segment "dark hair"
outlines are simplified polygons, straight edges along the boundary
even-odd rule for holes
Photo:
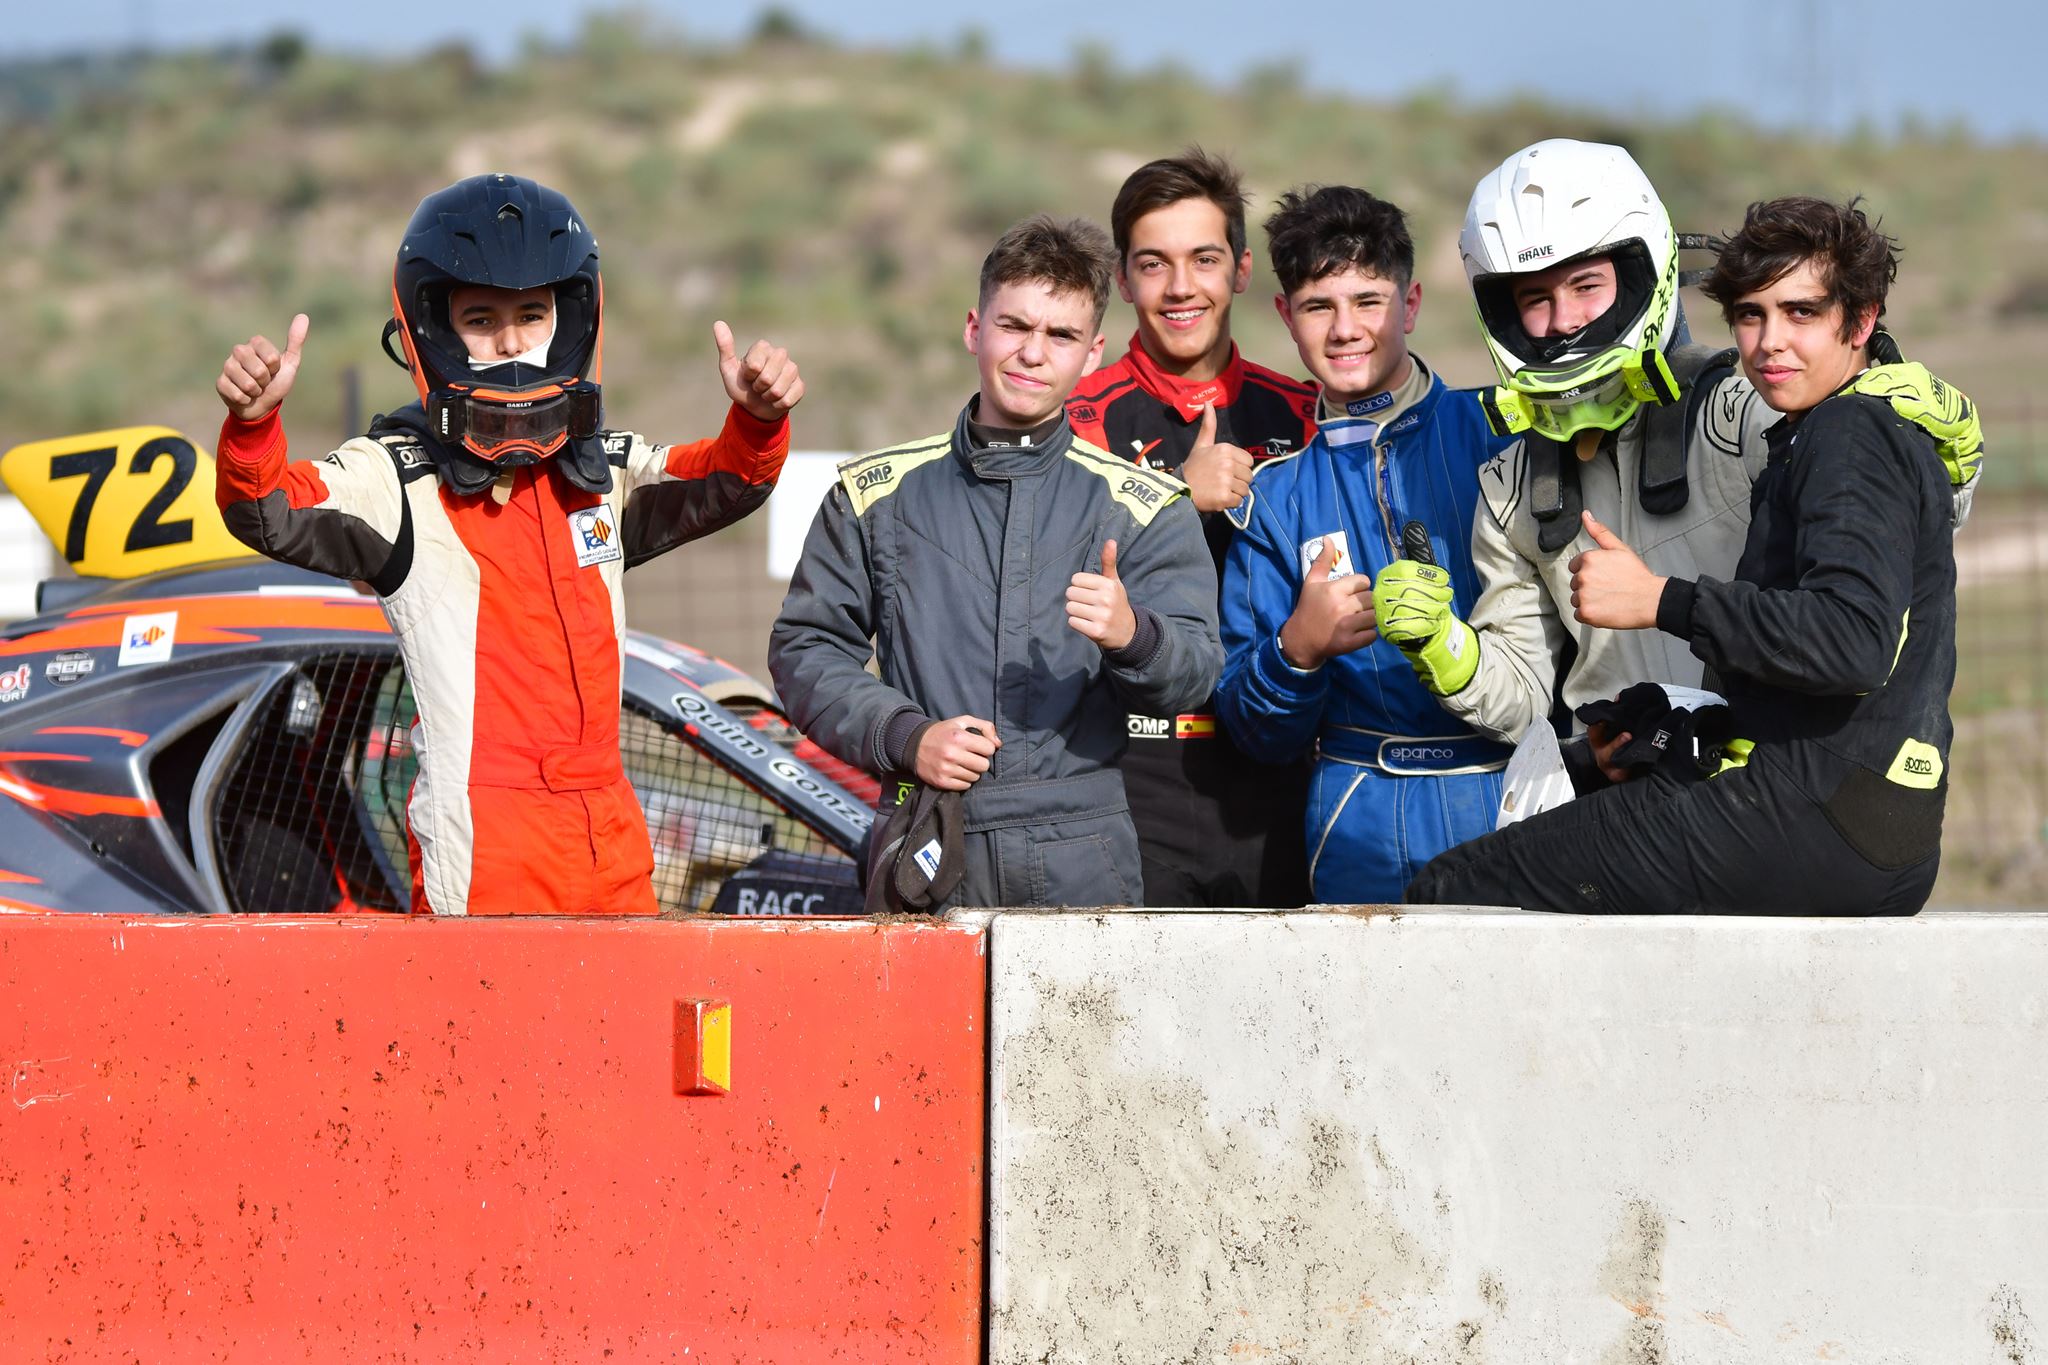
[[[1111,227],[1118,261],[1128,259],[1132,227],[1139,217],[1187,199],[1207,199],[1223,213],[1226,224],[1226,239],[1234,261],[1246,250],[1246,198],[1240,172],[1226,161],[1192,145],[1177,157],[1154,160],[1135,171],[1123,182],[1111,210]]]
[[[1095,223],[1077,218],[1059,222],[1041,212],[1014,225],[1000,237],[982,264],[978,304],[984,309],[994,290],[1007,284],[1041,282],[1057,292],[1086,295],[1094,304],[1094,326],[1099,326],[1108,302],[1115,261],[1109,236]]]
[[[1808,261],[1816,262],[1828,302],[1842,307],[1841,337],[1851,339],[1862,316],[1872,308],[1881,319],[1888,291],[1897,274],[1898,243],[1867,218],[1857,198],[1840,205],[1814,197],[1794,196],[1750,204],[1742,228],[1720,248],[1714,268],[1701,285],[1704,292],[1721,305],[1724,319],[1732,324],[1737,300],[1765,288]]]
[[[1404,286],[1413,276],[1414,249],[1403,210],[1363,190],[1346,186],[1307,186],[1284,193],[1275,212],[1265,221],[1270,261],[1284,292],[1291,294],[1304,284],[1354,266]]]

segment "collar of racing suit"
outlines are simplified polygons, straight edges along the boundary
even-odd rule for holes
[[[1766,444],[1767,458],[1775,460],[1788,448],[1804,418],[1820,406],[1815,407],[1792,413],[1783,413],[1761,432]],[[1870,366],[1866,365],[1857,369],[1829,398],[1838,397],[1847,392]],[[1896,354],[1896,345],[1886,333],[1875,334],[1884,337]]]
[[[1411,351],[1410,375],[1391,391],[1345,405],[1333,405],[1326,394],[1318,398],[1318,424],[1360,417],[1369,418],[1383,432],[1403,414],[1420,403],[1429,395],[1433,377],[1425,361]],[[1353,412],[1351,408],[1370,409]]]
[[[984,425],[976,420],[979,403],[978,394],[963,407],[957,419],[953,443],[954,451],[979,478],[1002,478],[1041,473],[1065,452],[1072,438],[1063,407],[1052,419],[1026,431]]]
[[[390,413],[374,417],[367,434],[373,438],[385,432],[400,431],[417,438],[433,463],[442,486],[461,496],[474,496],[489,488],[507,470],[469,455],[466,451],[445,445],[434,434],[421,402],[415,402]],[[557,468],[572,485],[587,492],[603,494],[612,489],[611,465],[600,436],[568,439],[559,451],[539,463]]]
[[[1228,407],[1236,403],[1243,377],[1243,365],[1236,343],[1232,343],[1229,358],[1221,374],[1213,379],[1194,381],[1172,374],[1161,368],[1143,347],[1142,334],[1134,332],[1129,343],[1126,359],[1140,386],[1153,396],[1178,409],[1186,422],[1199,421],[1203,406]]]

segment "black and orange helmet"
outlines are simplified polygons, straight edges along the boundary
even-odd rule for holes
[[[393,282],[393,320],[386,328],[386,350],[394,333],[400,340],[404,355],[393,354],[411,373],[435,435],[487,463],[500,466],[528,465],[555,454],[571,438],[591,437],[601,425],[602,291],[597,244],[584,219],[564,195],[521,176],[490,174],[466,178],[421,200],[399,247]],[[478,374],[450,317],[449,296],[462,284],[514,289],[553,288],[556,326],[544,365],[516,362]]]

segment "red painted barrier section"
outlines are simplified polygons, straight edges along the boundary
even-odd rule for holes
[[[343,919],[197,920],[0,916],[0,1059],[10,1083],[0,1114],[0,1361],[977,1362],[980,1358],[985,962],[976,929],[860,922]],[[730,1094],[677,1096],[678,1001],[730,1001]]]

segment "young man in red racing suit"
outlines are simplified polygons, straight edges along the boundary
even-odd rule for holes
[[[1315,389],[1243,359],[1231,338],[1230,306],[1249,284],[1252,259],[1246,243],[1244,190],[1237,170],[1197,147],[1180,156],[1147,163],[1125,181],[1111,210],[1119,292],[1135,309],[1138,327],[1123,358],[1083,379],[1066,409],[1076,435],[1140,466],[1171,472],[1187,484],[1219,575],[1232,537],[1226,512],[1240,504],[1256,464],[1302,450],[1314,433]],[[1299,907],[1310,896],[1302,831],[1309,768],[1306,760],[1264,764],[1245,755],[1216,721],[1213,703],[1192,714],[1128,717],[1129,745],[1119,762],[1140,844],[1147,905]]]
[[[218,499],[229,529],[250,546],[283,561],[372,585],[398,638],[420,716],[413,736],[420,767],[407,812],[416,913],[655,913],[645,818],[621,764],[618,740],[626,568],[745,516],[768,497],[788,449],[788,414],[804,386],[787,353],[761,342],[739,356],[724,322],[714,326],[721,380],[733,404],[716,438],[668,447],[600,427],[601,289],[595,240],[566,198],[529,180],[493,174],[464,180],[422,201],[397,257],[393,324],[422,398],[320,460],[288,465],[279,406],[295,381],[309,322],[296,316],[282,352],[260,335],[230,353],[216,387],[229,412],[219,446]]]

